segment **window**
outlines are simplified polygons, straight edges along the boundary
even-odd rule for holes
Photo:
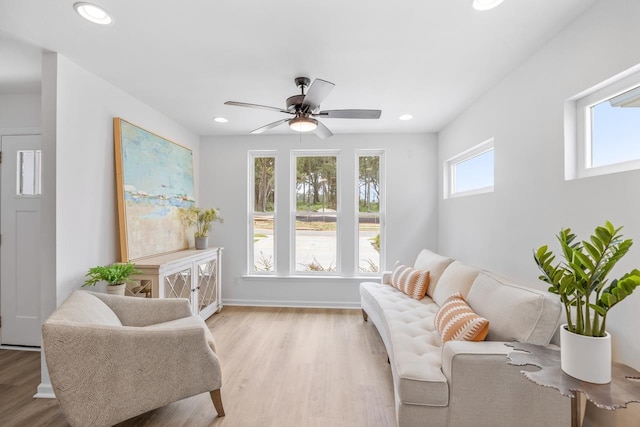
[[[41,194],[41,150],[19,150],[17,153],[17,181],[16,195],[21,196],[35,196]]]
[[[624,74],[615,77],[569,100],[565,122],[567,139],[566,143],[569,148],[566,166],[566,178],[571,179],[599,175],[636,169],[640,169],[640,73],[625,72]]]
[[[276,196],[275,179],[276,157],[267,153],[253,153],[250,164],[252,190],[250,198],[250,218],[249,222],[251,229],[249,234],[252,238],[250,244],[250,259],[251,271],[255,273],[275,273],[275,242],[274,233],[276,221],[275,200]]]
[[[445,186],[444,192],[445,198],[489,192],[492,192],[494,187],[494,139],[490,139],[464,152],[457,155],[446,161],[444,166],[445,176],[444,182]]]
[[[357,169],[358,173],[357,186],[357,220],[358,228],[357,233],[358,273],[376,273],[380,271],[382,234],[381,229],[381,194],[382,190],[381,169],[381,154],[362,154],[357,156]]]
[[[278,277],[322,276],[345,277],[378,275],[384,269],[385,219],[384,150],[308,150],[248,151],[248,211],[247,274]]]
[[[293,220],[294,250],[294,266],[293,270],[297,273],[304,272],[340,272],[338,249],[339,210],[338,201],[338,154],[320,156],[301,153],[294,153],[295,174],[296,179],[294,188],[295,212]]]

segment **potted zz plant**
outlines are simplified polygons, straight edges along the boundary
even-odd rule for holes
[[[561,367],[564,372],[580,380],[600,384],[610,383],[611,379],[611,345],[610,336],[606,329],[606,321],[609,310],[629,296],[640,283],[640,270],[635,269],[610,282],[606,278],[615,265],[629,250],[632,245],[632,239],[623,240],[620,231],[623,227],[615,228],[608,220],[604,226],[598,226],[587,241],[576,241],[576,236],[569,228],[561,230],[557,237],[562,250],[563,262],[553,265],[556,256],[544,245],[534,252],[535,262],[543,273],[539,278],[550,285],[548,291],[558,294],[565,310],[567,321],[560,329],[561,347]]]
[[[130,279],[130,275],[142,273],[136,269],[133,263],[127,262],[129,263],[116,263],[106,266],[98,266],[90,268],[85,276],[89,278],[84,282],[83,286],[93,286],[102,281],[108,282],[106,290],[108,294],[124,295],[126,284]]]
[[[208,246],[208,235],[213,221],[220,221],[221,219],[219,210],[215,208],[206,209],[193,206],[188,209],[188,220],[189,226],[195,226],[195,231],[194,235],[195,239],[195,249],[206,249]]]

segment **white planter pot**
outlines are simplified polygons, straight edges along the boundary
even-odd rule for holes
[[[577,334],[567,331],[566,324],[561,326],[560,332],[561,350],[561,367],[564,372],[573,377],[582,381],[599,384],[606,384],[611,382],[611,338],[608,332],[605,337],[590,337]]]
[[[121,284],[117,285],[110,285],[106,286],[106,292],[107,294],[120,295],[125,295],[126,284]]]

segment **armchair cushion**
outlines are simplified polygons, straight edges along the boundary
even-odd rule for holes
[[[68,297],[69,304],[62,305],[50,316],[49,320],[53,322],[75,322],[87,325],[123,326],[117,315],[113,312],[109,306],[89,292],[74,292]]]

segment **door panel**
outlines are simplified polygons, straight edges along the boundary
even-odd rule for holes
[[[19,136],[3,136],[0,142],[2,153],[0,199],[0,314],[2,318],[2,326],[0,330],[0,343],[9,345],[40,346],[40,328],[42,321],[40,314],[41,279],[40,274],[40,253],[41,249],[40,226],[40,135],[21,135]]]

